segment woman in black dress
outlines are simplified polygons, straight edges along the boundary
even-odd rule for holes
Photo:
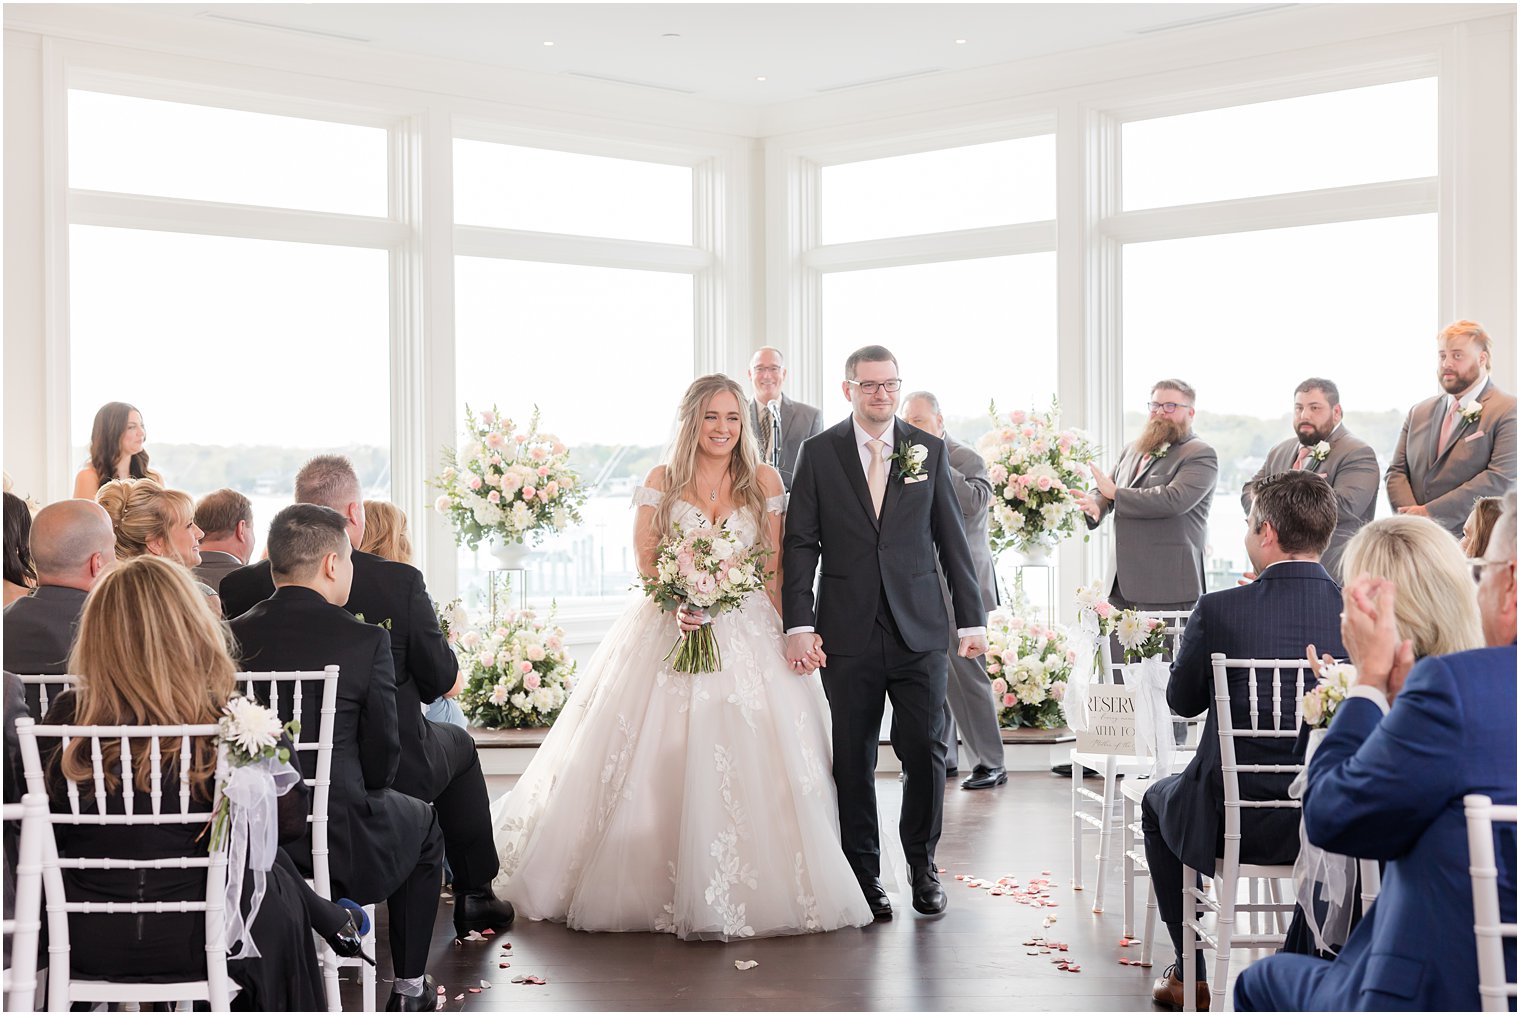
[[[45,719],[48,724],[124,725],[197,724],[217,721],[234,686],[234,667],[225,634],[184,568],[164,558],[146,556],[123,562],[101,580],[86,601],[68,671],[81,677],[76,690],[59,696]],[[350,911],[314,895],[281,849],[266,881],[266,893],[251,929],[260,957],[229,961],[229,975],[241,988],[233,1008],[272,1011],[325,1010],[323,978],[310,931],[330,936],[350,927]],[[204,976],[203,913],[167,915],[70,914],[70,967],[76,976],[154,983]],[[209,836],[203,823],[130,826],[56,825],[60,855],[104,855],[138,860],[207,852]],[[72,899],[112,902],[201,899],[206,891],[204,870],[65,870]],[[103,801],[94,798],[89,740],[77,739],[65,751],[53,742],[44,757],[49,795],[55,813],[70,810],[66,780],[80,781],[81,811],[123,813],[119,743],[102,742],[107,793]],[[207,809],[214,791],[215,748],[208,738],[193,744],[194,757],[181,757],[179,739],[161,741],[162,810],[178,812],[180,769],[188,765],[196,809]],[[279,797],[281,841],[305,835],[306,796],[303,787]],[[148,742],[134,741],[134,813],[151,811]],[[245,876],[243,902],[245,914],[254,879]]]

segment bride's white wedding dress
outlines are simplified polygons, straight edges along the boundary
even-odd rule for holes
[[[621,615],[584,671],[570,700],[518,784],[496,807],[495,834],[502,867],[493,887],[527,918],[556,920],[587,931],[660,931],[691,939],[722,940],[823,931],[871,923],[871,913],[841,849],[831,761],[829,708],[817,673],[801,678],[786,665],[780,617],[761,593],[713,620],[723,668],[710,674],[678,674],[664,661],[678,634],[673,616],[646,599]],[[757,520],[741,507],[722,523],[731,537],[747,546],[758,540]],[[672,524],[710,525],[699,507],[680,505]],[[640,487],[635,504],[658,504],[659,492]],[[784,499],[768,500],[766,509],[780,513]]]

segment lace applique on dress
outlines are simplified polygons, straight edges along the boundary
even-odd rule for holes
[[[642,506],[658,507],[663,496],[662,492],[645,486],[637,486],[633,493],[632,502],[635,507]]]
[[[765,508],[766,512],[774,514],[784,514],[786,509],[788,496],[785,492],[772,497],[767,498],[765,502]]]

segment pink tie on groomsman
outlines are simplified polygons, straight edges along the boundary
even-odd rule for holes
[[[1292,468],[1294,471],[1303,469],[1311,451],[1310,447],[1306,445],[1302,445],[1299,450],[1295,461]]]
[[[1459,419],[1459,400],[1456,396],[1452,396],[1451,407],[1443,422],[1437,448],[1437,455],[1444,453],[1448,446],[1449,441]]]

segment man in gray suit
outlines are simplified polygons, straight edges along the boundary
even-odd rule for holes
[[[1308,378],[1295,389],[1294,420],[1296,436],[1271,448],[1260,471],[1243,487],[1241,499],[1243,510],[1249,515],[1256,485],[1267,476],[1300,468],[1325,476],[1336,496],[1338,523],[1328,548],[1324,551],[1320,562],[1339,584],[1342,580],[1340,564],[1347,541],[1374,517],[1380,473],[1374,449],[1345,429],[1337,385],[1324,378]]]
[[[1447,326],[1438,337],[1438,378],[1444,393],[1416,404],[1406,417],[1394,456],[1385,476],[1389,502],[1398,513],[1425,515],[1460,538],[1462,527],[1475,502],[1482,496],[1500,496],[1516,481],[1516,398],[1499,390],[1491,381],[1491,340],[1480,324],[1464,319]]]
[[[1111,477],[1093,464],[1096,490],[1077,497],[1090,529],[1095,529],[1110,512],[1114,517],[1116,567],[1108,599],[1117,607],[1150,610],[1190,610],[1205,589],[1204,558],[1208,516],[1218,476],[1217,454],[1191,431],[1197,397],[1192,387],[1179,379],[1160,380],[1151,390],[1148,424],[1139,437],[1125,449]]]
[[[222,488],[206,495],[195,505],[194,522],[204,533],[200,541],[201,563],[192,569],[198,579],[219,592],[222,577],[250,561],[255,542],[252,507],[247,497],[232,488]]]
[[[983,657],[966,658],[959,655],[959,637],[953,620],[949,590],[941,581],[946,604],[949,663],[944,730],[947,774],[958,769],[957,733],[974,760],[971,775],[960,784],[965,791],[991,788],[1007,782],[1003,747],[994,698]],[[984,608],[990,612],[998,602],[988,531],[988,507],[993,493],[984,460],[976,450],[952,439],[946,432],[942,413],[936,396],[925,390],[906,395],[901,416],[906,422],[944,440],[952,484],[964,520],[966,535]]]
[[[33,594],[13,602],[3,612],[3,669],[18,674],[65,674],[74,634],[87,594],[106,570],[115,565],[115,536],[107,512],[93,501],[72,498],[46,506],[33,519],[30,543],[39,583]]]
[[[749,402],[750,422],[759,448],[761,460],[776,467],[780,473],[785,489],[790,490],[797,457],[803,441],[821,432],[822,416],[818,408],[786,398],[781,391],[787,375],[782,353],[774,347],[766,346],[756,351],[751,360],[748,372],[753,394]],[[779,448],[774,436],[778,423],[780,432]]]

